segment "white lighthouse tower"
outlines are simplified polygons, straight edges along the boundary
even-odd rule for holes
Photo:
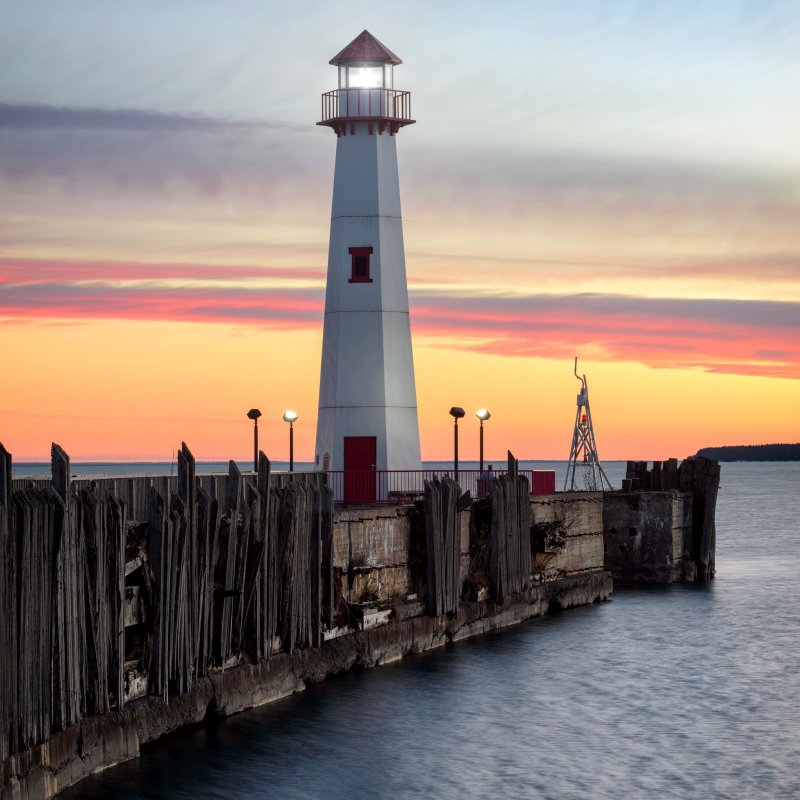
[[[370,479],[370,472],[421,469],[419,435],[403,239],[396,147],[398,129],[415,121],[410,118],[410,93],[393,88],[393,68],[402,61],[366,30],[329,62],[338,67],[338,89],[322,95],[322,125],[331,127],[337,136],[337,142],[330,236],[316,450],[317,461],[324,470],[345,471],[344,500],[367,501],[386,490],[385,481]]]

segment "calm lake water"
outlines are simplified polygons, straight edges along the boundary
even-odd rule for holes
[[[89,779],[61,796],[67,798],[163,799],[234,798],[554,798],[800,798],[800,653],[799,530],[797,512],[800,463],[724,463],[717,519],[717,578],[707,585],[616,590],[612,601],[538,620],[404,660],[398,664],[339,677],[286,700],[172,737],[145,750],[142,757]],[[612,482],[618,487],[623,465],[611,464]]]
[[[71,476],[84,478],[102,476],[159,475],[173,475],[177,473],[176,462],[144,462],[128,463],[106,462],[76,463],[71,464]],[[49,478],[51,474],[51,462],[14,462],[12,466],[13,477]],[[530,460],[532,461],[520,461],[520,469],[551,469],[557,472],[557,488],[562,490],[564,481],[567,461]],[[626,461],[612,461],[603,463],[607,474],[615,488],[619,488],[621,479],[624,475]],[[228,473],[229,462],[199,462],[196,463],[196,474]],[[453,466],[452,462],[423,462],[423,468],[427,470],[450,470]],[[316,466],[311,462],[295,462],[296,471],[311,471]],[[460,468],[464,470],[479,470],[479,462],[461,461]],[[272,461],[272,468],[276,471],[288,471],[288,462]],[[492,462],[486,461],[486,468],[505,469],[506,462],[497,460]],[[252,461],[238,461],[237,465],[242,472],[252,471]],[[581,466],[576,474],[576,487],[585,488]]]

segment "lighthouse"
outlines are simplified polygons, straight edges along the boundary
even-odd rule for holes
[[[394,89],[394,68],[403,62],[366,29],[329,62],[338,68],[338,88],[322,95],[322,120],[317,124],[330,127],[337,137],[327,277],[316,449],[316,460],[324,470],[345,471],[344,500],[368,501],[387,490],[385,479],[372,479],[369,473],[421,468],[416,395],[403,238],[396,145],[398,130],[414,122],[410,113],[410,92]]]

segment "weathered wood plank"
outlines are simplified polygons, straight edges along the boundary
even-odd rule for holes
[[[151,601],[154,611],[154,617],[148,670],[152,686],[152,692],[166,698],[168,689],[166,664],[167,658],[166,634],[167,628],[167,557],[166,553],[167,543],[167,520],[165,514],[165,501],[156,489],[151,487],[150,496],[148,558],[153,578],[153,590],[151,594]]]
[[[223,666],[232,654],[232,640],[238,588],[237,555],[239,551],[239,528],[242,476],[234,461],[230,461],[226,498],[226,512],[229,523],[227,527],[227,540],[225,545],[223,578],[221,582],[222,602],[222,616],[220,634],[220,658]]]
[[[16,750],[18,723],[18,694],[15,690],[15,681],[18,673],[17,658],[17,612],[16,550],[11,523],[11,482],[12,456],[0,443],[0,611],[3,617],[0,627],[0,673],[3,677],[0,681],[0,763]]]
[[[212,662],[214,650],[213,636],[214,628],[214,582],[220,523],[219,505],[202,487],[198,486],[196,495],[198,506],[198,531],[200,547],[198,555],[198,568],[201,578],[199,589],[201,610],[197,670],[197,675],[205,675]]]
[[[70,486],[70,459],[66,452],[56,443],[52,443],[51,448],[51,473],[52,477],[51,481],[52,487],[57,494],[61,497],[62,501],[66,502]]]
[[[328,486],[323,472],[320,476],[321,492],[321,529],[322,551],[321,575],[322,593],[322,610],[323,624],[325,628],[333,628],[335,611],[333,560],[333,531],[334,497],[332,489]]]
[[[124,703],[125,624],[125,563],[127,520],[126,506],[124,501],[107,493],[105,499],[108,532],[107,553],[109,572],[107,588],[112,628],[109,640],[109,689],[113,694],[116,707],[121,708]]]

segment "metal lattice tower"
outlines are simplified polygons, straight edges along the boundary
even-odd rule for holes
[[[580,376],[577,371],[577,356],[574,368],[575,377],[583,384],[581,390],[577,397],[577,407],[574,430],[564,487],[564,491],[576,491],[575,481],[577,469],[579,465],[583,468],[584,486],[579,488],[591,491],[613,490],[599,460],[591,414],[586,376]]]

